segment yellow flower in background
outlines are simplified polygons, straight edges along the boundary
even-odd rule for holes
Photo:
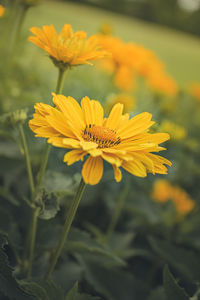
[[[147,82],[150,87],[155,91],[159,93],[164,94],[171,96],[176,96],[178,92],[178,87],[174,79],[166,74],[161,72],[162,73],[157,72],[159,73],[154,72],[156,73],[152,73],[150,77],[149,75]]]
[[[54,64],[60,68],[65,68],[84,64],[88,64],[92,65],[91,61],[105,57],[107,54],[107,52],[103,51],[98,42],[98,38],[94,35],[87,39],[87,34],[83,31],[78,31],[74,33],[70,24],[65,24],[59,35],[56,31],[53,25],[45,26],[41,29],[37,27],[33,27],[29,30],[36,36],[31,36],[27,39],[48,53]]]
[[[119,93],[121,94],[113,94],[108,97],[106,102],[105,105],[105,111],[108,112],[111,110],[112,106],[113,106],[118,103],[120,103],[124,105],[124,113],[128,113],[132,111],[135,107],[135,98],[134,98],[130,95],[123,93]]]
[[[191,211],[192,211],[195,206],[195,203],[186,192],[182,189],[180,187],[171,185],[167,180],[163,180],[159,179],[160,180],[156,180],[154,184],[152,196],[155,201],[162,203],[166,202],[170,200],[174,203],[176,210],[179,215],[183,216],[187,214]]]
[[[136,76],[134,76],[134,74],[133,70],[123,65],[119,67],[115,74],[114,81],[115,85],[121,90],[128,91],[130,91],[136,88]]]
[[[169,133],[171,138],[171,140],[178,141],[182,140],[187,136],[187,132],[185,128],[173,122],[168,120],[163,120],[160,127],[161,131],[165,131]]]
[[[163,203],[166,202],[171,198],[172,194],[172,188],[170,184],[167,180],[161,179],[157,179],[154,184],[152,196],[155,200],[155,201]]]
[[[53,94],[53,101],[57,108],[41,103],[36,104],[34,117],[28,124],[37,137],[41,137],[48,138],[48,143],[58,147],[70,149],[64,156],[64,162],[70,165],[80,160],[83,160],[84,156],[89,155],[84,164],[82,170],[82,175],[86,184],[96,185],[99,182],[103,174],[103,159],[111,164],[113,168],[116,181],[119,182],[122,177],[119,167],[123,168],[127,171],[136,176],[145,177],[148,172],[155,174],[155,173],[166,174],[167,170],[165,164],[171,166],[171,162],[166,159],[150,152],[158,152],[165,149],[158,144],[169,139],[169,135],[165,133],[160,133],[152,134],[148,132],[149,128],[155,123],[151,121],[152,114],[145,112],[137,115],[130,119],[128,114],[122,115],[123,105],[119,103],[113,106],[108,118],[104,118],[104,112],[100,102],[84,97],[81,101],[81,107],[75,99],[61,95]]]
[[[177,212],[181,215],[185,215],[190,212],[194,208],[195,204],[195,203],[185,191],[179,187],[174,187],[173,190],[173,201],[176,207]]]
[[[1,5],[0,6],[0,17],[3,16],[4,12],[5,12],[5,8]]]
[[[189,89],[190,93],[195,99],[200,100],[200,82],[194,82],[190,85]]]

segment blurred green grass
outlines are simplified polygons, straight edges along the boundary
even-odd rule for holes
[[[73,25],[74,30],[85,30],[89,35],[97,32],[102,23],[109,23],[113,28],[115,35],[120,37],[126,41],[132,41],[143,45],[148,48],[153,50],[157,55],[166,65],[167,70],[178,82],[182,86],[192,81],[200,81],[200,39],[191,35],[186,34],[159,26],[110,12],[92,7],[65,2],[53,1],[46,0],[43,4],[30,10],[26,18],[24,26],[25,33],[28,35],[28,27],[54,24],[57,30],[60,30],[65,23],[69,23]],[[29,45],[27,50],[31,52],[33,45]],[[43,59],[43,66],[45,63]]]

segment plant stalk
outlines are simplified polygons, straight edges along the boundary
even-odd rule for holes
[[[61,253],[65,243],[73,221],[77,210],[81,199],[83,195],[86,185],[83,180],[83,178],[82,178],[79,185],[77,192],[73,200],[70,205],[66,218],[63,230],[61,237],[53,254],[51,258],[49,267],[47,272],[45,276],[45,278],[47,281],[50,277],[56,265],[58,259]]]

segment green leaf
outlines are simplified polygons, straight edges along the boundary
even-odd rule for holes
[[[25,290],[35,296],[37,300],[50,300],[50,298],[48,296],[46,291],[45,290],[45,289],[35,282],[23,282],[23,286]]]
[[[156,238],[151,237],[150,236],[149,241],[154,251],[159,255],[161,259],[163,259],[165,263],[167,262],[173,266],[180,274],[185,276],[188,279],[192,281],[195,280],[199,280],[200,278],[200,265],[199,254],[196,254],[195,252],[176,245],[171,244],[167,241]]]
[[[66,296],[66,300],[75,300],[77,299],[78,291],[78,283],[77,281],[67,294]]]
[[[31,293],[26,292],[20,284],[20,282],[15,279],[12,273],[13,269],[9,266],[8,258],[4,251],[4,246],[7,245],[7,239],[5,235],[1,234],[0,235],[0,291],[11,300],[35,300],[37,299],[29,294]]]
[[[69,235],[69,238],[66,244],[66,250],[72,253],[79,253],[80,255],[86,253],[90,253],[90,255],[98,256],[99,261],[107,265],[124,266],[126,265],[126,262],[116,255],[109,247],[105,246],[105,247],[100,244],[90,236],[91,235],[86,232],[78,229],[72,228]]]
[[[55,217],[59,209],[58,197],[52,192],[50,192],[50,193],[43,189],[38,194],[36,198],[36,201],[41,204],[42,208],[42,209],[40,212],[39,218],[47,220]]]
[[[174,300],[189,300],[189,296],[186,293],[184,289],[180,287],[175,279],[169,270],[168,266],[166,265],[164,268],[163,275],[164,287],[167,298],[167,299]]]

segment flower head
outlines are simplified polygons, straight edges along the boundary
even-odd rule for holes
[[[3,16],[5,9],[1,4],[0,7],[0,17]]]
[[[158,179],[160,180],[156,180],[154,184],[152,197],[153,197],[155,201],[162,203],[166,202],[171,199],[175,206],[178,215],[183,216],[187,214],[191,211],[192,211],[195,205],[195,203],[190,197],[184,190],[177,186],[175,186],[171,185],[167,180]]]
[[[172,165],[168,160],[150,152],[156,152],[166,149],[159,146],[159,144],[169,139],[169,135],[165,133],[160,133],[152,134],[148,132],[151,125],[155,123],[151,121],[152,114],[145,112],[137,115],[130,119],[128,114],[122,115],[123,105],[119,103],[113,106],[108,118],[104,118],[104,113],[101,104],[95,100],[91,100],[87,97],[82,98],[81,107],[76,100],[71,97],[67,97],[53,94],[53,101],[57,108],[54,108],[49,105],[41,103],[36,104],[34,117],[29,123],[30,128],[35,132],[37,137],[43,137],[48,138],[48,142],[55,146],[70,149],[64,156],[64,162],[70,165],[82,159],[87,155],[89,155],[84,164],[82,170],[82,175],[85,183],[93,185],[99,182],[103,173],[103,159],[111,164],[113,168],[116,181],[120,181],[122,176],[119,167],[123,168],[135,176],[145,177],[148,172],[154,173],[167,174],[167,169],[165,165]]]
[[[91,61],[102,58],[108,53],[102,50],[98,42],[98,38],[94,35],[87,39],[87,34],[83,31],[78,31],[74,33],[70,24],[65,24],[59,35],[56,31],[53,25],[45,26],[41,29],[37,27],[33,27],[29,30],[36,36],[31,36],[27,39],[48,53],[50,57],[53,61],[56,66],[60,68],[66,68],[72,66],[80,65],[85,64],[92,64]]]

